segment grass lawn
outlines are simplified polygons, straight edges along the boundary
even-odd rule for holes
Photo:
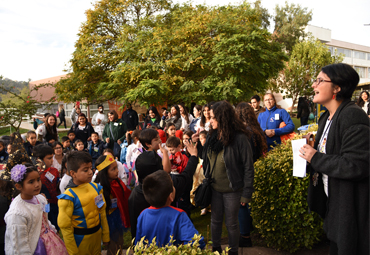
[[[0,128],[0,136],[8,136],[12,133],[16,131],[15,130],[14,128],[6,127],[2,127],[4,128]],[[25,129],[20,128],[19,130],[21,134],[28,132],[28,131],[29,130]]]

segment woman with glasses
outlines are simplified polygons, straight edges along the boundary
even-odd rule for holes
[[[258,121],[260,125],[266,136],[268,148],[269,152],[276,145],[281,143],[280,136],[286,134],[290,133],[294,131],[295,126],[290,116],[286,110],[277,107],[275,98],[272,93],[267,93],[264,97],[264,102],[266,109],[266,111],[259,114],[258,117]]]
[[[62,160],[64,155],[63,152],[63,147],[61,143],[57,141],[52,144],[52,147],[54,151],[54,153],[52,167],[56,168],[58,170],[59,174],[61,174],[62,166]]]
[[[369,119],[366,113],[351,101],[352,95],[359,81],[359,76],[353,68],[346,64],[341,63],[324,66],[313,84],[314,94],[313,102],[324,105],[328,110],[319,118],[318,129],[314,146],[304,145],[300,150],[301,156],[309,163],[310,181],[308,189],[308,203],[310,210],[318,213],[324,220],[324,229],[330,242],[330,254],[369,254],[369,164],[370,154],[369,150],[370,138],[370,130]]]

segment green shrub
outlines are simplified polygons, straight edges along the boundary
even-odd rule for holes
[[[201,238],[201,235],[194,235],[192,243],[178,245],[180,246],[173,245],[174,240],[171,238],[170,244],[159,248],[156,244],[156,238],[154,238],[150,244],[144,237],[136,244],[127,249],[126,255],[130,254],[130,250],[134,254],[138,254],[142,255],[149,254],[177,255],[178,254],[197,254],[201,255],[212,254],[220,254],[217,252],[213,252],[209,249],[207,247],[203,249],[199,249],[199,242]],[[228,248],[222,252],[222,255],[226,255]]]
[[[313,244],[318,241],[322,234],[322,219],[315,213],[308,213],[307,192],[309,181],[309,176],[303,178],[293,177],[293,159],[291,141],[287,142],[277,146],[264,157],[259,160],[255,163],[255,176],[254,183],[255,191],[252,197],[251,209],[251,213],[255,227],[265,240],[268,246],[280,250],[285,250],[292,253],[304,247],[311,249]],[[294,139],[301,138],[301,136],[296,135]]]

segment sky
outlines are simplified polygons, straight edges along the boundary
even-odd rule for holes
[[[82,23],[86,20],[85,11],[93,7],[94,0],[52,0],[0,0],[0,75],[13,80],[24,81],[30,79],[34,81],[64,74],[63,70],[67,69],[69,61],[74,50],[74,44],[78,39],[77,34]],[[364,45],[370,47],[370,26],[363,26],[370,23],[370,0],[335,1],[331,0],[289,0],[288,3],[298,4],[313,11],[313,18],[309,24],[320,27],[330,29],[333,39]],[[218,5],[237,4],[241,1],[221,0],[192,0],[194,4]],[[275,5],[285,5],[285,0],[262,0],[262,6],[268,9],[270,14],[274,14]],[[185,0],[172,0],[176,2],[185,2]],[[273,22],[270,28],[271,32],[273,28]]]

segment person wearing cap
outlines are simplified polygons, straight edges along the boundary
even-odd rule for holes
[[[94,130],[99,134],[99,138],[102,140],[103,140],[102,133],[103,135],[104,128],[108,121],[107,115],[104,114],[104,109],[103,105],[98,105],[98,112],[94,114],[91,121],[94,126]]]

